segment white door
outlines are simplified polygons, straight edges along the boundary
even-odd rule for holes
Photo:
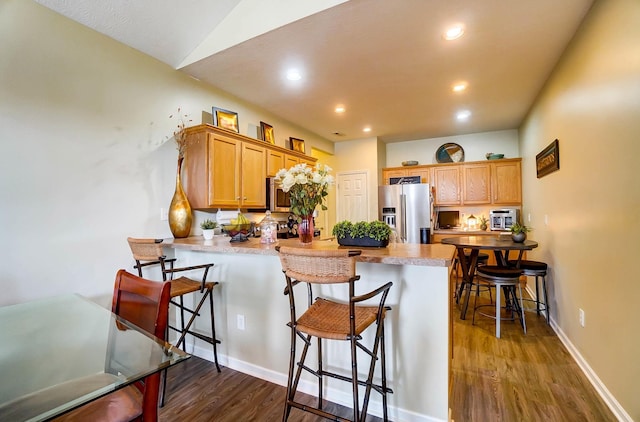
[[[337,187],[336,204],[337,208],[336,217],[336,222],[347,220],[352,222],[365,221],[369,221],[368,179],[368,171],[356,171],[354,172],[345,172],[337,174]]]

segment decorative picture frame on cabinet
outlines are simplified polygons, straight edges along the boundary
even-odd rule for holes
[[[212,107],[213,122],[214,126],[220,127],[229,130],[239,133],[238,113],[220,108],[216,107]]]
[[[304,140],[292,137],[290,137],[290,149],[298,152],[305,153],[305,149]]]
[[[261,121],[260,124],[261,139],[268,143],[273,144],[275,145],[275,141],[274,130],[272,126],[266,123]]]
[[[536,164],[537,178],[540,178],[558,170],[559,170],[559,143],[558,139],[556,139],[539,153],[536,156]]]

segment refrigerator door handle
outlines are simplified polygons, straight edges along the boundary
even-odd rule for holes
[[[401,214],[402,234],[401,234],[403,242],[407,242],[406,211],[406,196],[405,194],[401,194]]]

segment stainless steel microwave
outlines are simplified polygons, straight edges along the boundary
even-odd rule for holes
[[[290,195],[288,192],[284,192],[281,188],[278,187],[278,183],[272,178],[266,178],[266,192],[267,190],[266,207],[267,209],[273,212],[290,212],[291,203],[290,200]]]

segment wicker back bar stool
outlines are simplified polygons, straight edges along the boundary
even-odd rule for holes
[[[528,260],[521,260],[518,265],[518,260],[509,260],[508,263],[510,267],[517,267],[522,271],[522,275],[535,278],[535,289],[536,297],[533,301],[536,305],[536,311],[538,316],[542,310],[545,312],[546,322],[550,323],[549,305],[546,282],[547,269],[548,267],[546,263],[538,261]],[[542,290],[543,300],[541,300],[539,285],[539,279],[542,279]],[[523,299],[526,301],[530,301],[533,299]]]
[[[179,332],[179,337],[175,344],[177,348],[185,347],[187,334],[195,337],[212,345],[214,361],[218,372],[220,372],[217,353],[217,345],[221,342],[216,338],[213,294],[213,290],[217,282],[207,282],[206,280],[209,270],[215,265],[211,263],[184,267],[174,267],[175,258],[167,259],[163,253],[162,244],[162,239],[142,239],[129,237],[127,240],[136,263],[134,267],[142,278],[142,268],[156,265],[160,266],[163,281],[169,281],[171,285],[170,295],[171,299],[170,303],[175,306],[181,317],[179,327],[169,324],[167,328]],[[196,318],[208,298],[209,302],[211,331],[211,336],[196,331],[192,328]],[[193,270],[203,270],[202,280],[198,281],[182,276],[174,279],[174,274]],[[195,307],[189,307],[184,304],[184,296],[193,293],[201,292],[202,297]],[[164,392],[166,388],[166,372],[163,383],[161,406],[164,405]],[[190,316],[185,324],[187,314]]]
[[[323,393],[323,376],[351,383],[353,398],[353,421],[362,421],[366,419],[371,390],[377,391],[382,396],[383,414],[384,421],[388,421],[387,402],[387,394],[394,392],[387,387],[386,372],[384,329],[385,313],[391,309],[384,304],[393,282],[389,282],[374,290],[364,294],[356,295],[355,284],[360,277],[355,273],[355,257],[362,251],[345,249],[335,250],[318,250],[283,246],[277,247],[286,281],[285,295],[289,297],[291,340],[290,359],[283,421],[287,420],[293,407],[333,420],[347,420],[322,409]],[[327,370],[323,367],[322,340],[346,341],[350,343],[351,363],[351,374],[347,375]],[[314,407],[295,400],[296,391],[303,369],[318,378],[318,406]],[[320,297],[313,300],[313,285],[343,283],[348,284],[348,297],[342,302]],[[300,316],[297,312],[294,292],[297,285],[306,285],[308,307]],[[370,358],[368,374],[366,380],[358,377],[357,349],[363,350]],[[318,365],[314,370],[304,363],[313,337],[317,338]],[[367,328],[375,326],[375,337],[371,346],[363,344],[361,335]],[[380,383],[374,383],[374,369],[380,359],[381,379]],[[296,362],[296,346],[299,338],[303,343],[299,362]],[[375,298],[378,305],[370,306],[359,303]],[[360,409],[359,390],[360,386],[364,386],[364,395]]]
[[[476,274],[476,278],[478,282],[482,281],[491,287],[495,287],[495,314],[493,315],[478,311],[482,315],[496,320],[496,337],[500,339],[502,315],[501,314],[501,297],[500,290],[504,292],[505,308],[512,312],[512,317],[508,320],[513,320],[513,313],[516,313],[526,335],[526,325],[525,316],[523,311],[522,292],[521,285],[519,279],[522,273],[520,269],[497,266],[491,266],[488,265],[479,267]],[[494,305],[477,305],[477,294],[474,301],[474,308],[472,324],[475,324],[475,319],[476,311],[484,307],[491,307]],[[516,286],[519,291],[519,295],[516,295]]]

